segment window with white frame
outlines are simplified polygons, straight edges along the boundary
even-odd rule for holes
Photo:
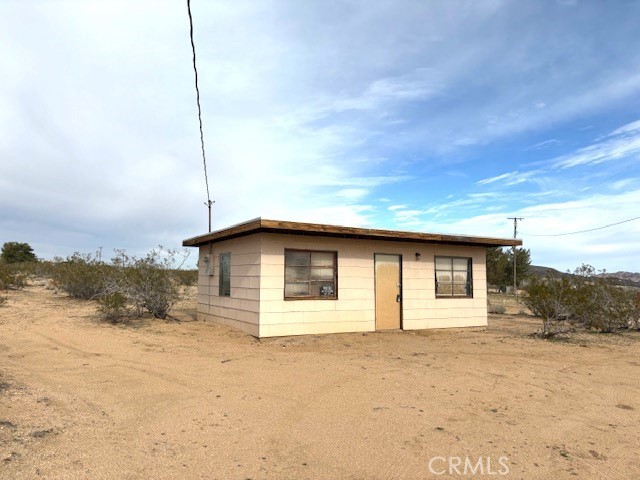
[[[436,297],[466,297],[471,298],[473,294],[472,269],[472,259],[467,257],[439,256],[435,256],[435,275]]]

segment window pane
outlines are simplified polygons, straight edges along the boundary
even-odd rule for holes
[[[453,266],[454,270],[467,270],[468,268],[469,262],[467,258],[453,258]]]
[[[334,272],[333,268],[312,268],[311,273],[311,280],[333,282]]]
[[[335,253],[331,252],[311,252],[311,266],[328,266],[332,267],[334,264]]]
[[[219,296],[230,296],[230,253],[221,253],[219,256]]]
[[[314,296],[334,298],[335,294],[333,282],[311,282],[310,287],[310,296]]]
[[[435,268],[438,270],[450,270],[451,268],[452,263],[451,262],[451,258],[437,257],[435,259]]]
[[[456,283],[467,283],[468,279],[468,273],[467,271],[461,272],[455,271],[453,277],[453,281]]]
[[[439,283],[437,284],[436,293],[438,295],[452,295],[452,285],[447,283],[441,284],[443,283]]]
[[[454,284],[453,287],[453,295],[460,296],[466,296],[468,293],[468,286],[465,284],[459,285],[461,284]]]
[[[285,251],[285,265],[290,266],[304,266],[310,264],[310,253],[303,251]]]
[[[310,273],[309,271],[309,267],[305,266],[287,266],[285,272],[286,277],[286,282],[308,281]]]
[[[309,296],[309,283],[287,283],[285,286],[285,296],[293,297],[294,296]]]
[[[443,272],[436,272],[436,279],[438,283],[451,283],[451,273],[447,271]]]

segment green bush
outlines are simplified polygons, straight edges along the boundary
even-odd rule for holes
[[[121,292],[114,292],[114,293],[103,295],[98,301],[99,305],[98,309],[101,317],[105,320],[115,323],[121,321],[125,321],[130,315],[130,311],[128,307],[126,298]]]

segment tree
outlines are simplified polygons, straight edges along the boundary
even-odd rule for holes
[[[531,264],[531,255],[529,249],[520,248],[516,248],[516,267],[517,269],[516,274],[518,287],[524,278],[528,277],[529,273],[529,268]],[[513,285],[513,250],[509,249],[507,253],[508,260],[507,281],[509,285]]]
[[[7,263],[14,263],[33,262],[38,261],[31,246],[27,243],[13,242],[4,242],[0,255],[0,260],[1,260]]]
[[[508,256],[500,247],[488,247],[486,256],[487,283],[491,285],[502,286],[507,284]]]
[[[486,262],[487,276],[487,283],[490,285],[502,286],[513,285],[513,253],[512,249],[504,250],[498,247],[489,247],[487,250]],[[531,256],[530,249],[516,248],[516,261],[518,285],[520,285],[522,279],[528,276],[529,268],[531,264]]]

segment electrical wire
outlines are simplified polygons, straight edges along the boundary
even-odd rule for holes
[[[201,147],[203,161],[204,173],[207,197],[207,204],[211,205],[207,168],[203,128],[201,104],[200,99],[200,94],[198,82],[198,73],[196,61],[196,54],[193,30],[193,22],[190,4],[190,0],[187,0],[187,6],[190,28],[190,39],[193,56],[193,65],[195,84],[196,98],[198,113],[199,127]]]
[[[531,234],[521,233],[524,237],[524,235],[536,237],[553,237],[571,235],[591,232],[604,229],[618,225],[626,223],[640,219],[640,216],[628,219],[619,222],[613,223],[598,227],[590,229],[572,232],[561,233],[557,234]]]

